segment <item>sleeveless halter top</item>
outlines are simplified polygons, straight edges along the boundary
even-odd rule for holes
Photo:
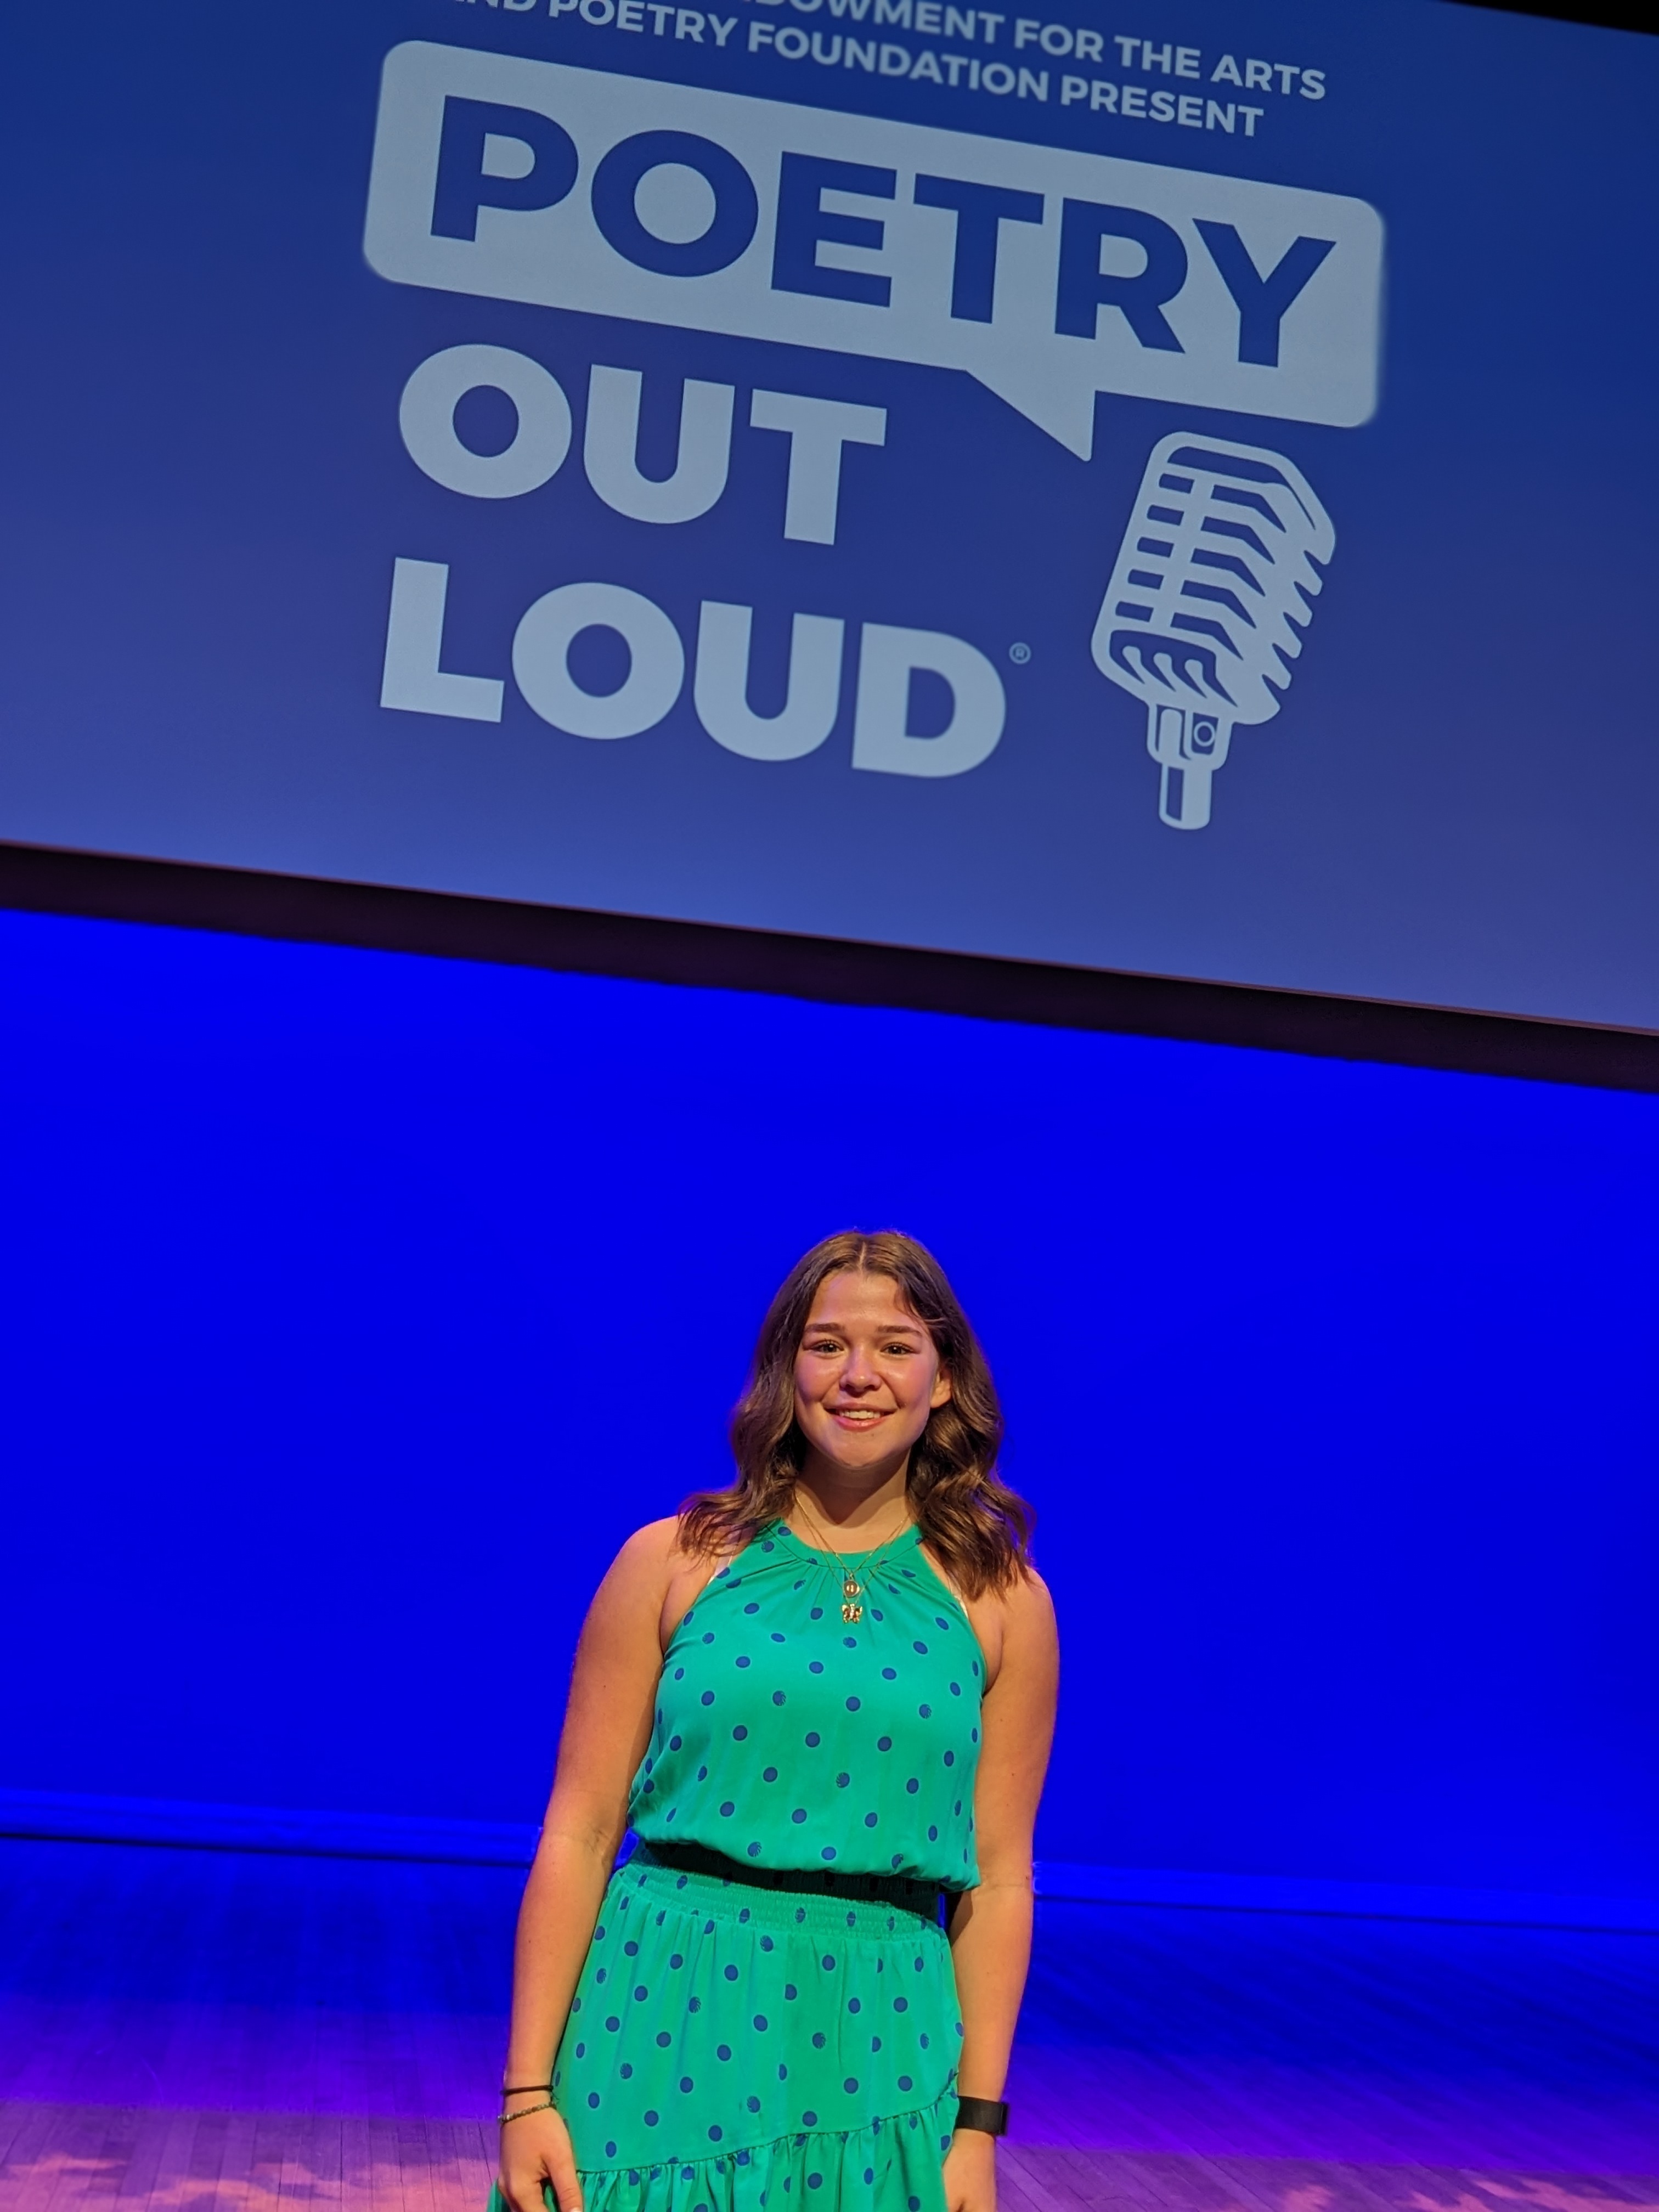
[[[977,1884],[973,1810],[984,1678],[978,1644],[963,1607],[922,1555],[915,1525],[880,1554],[830,1554],[804,1546],[781,1522],[774,1522],[716,1574],[678,1626],[665,1656],[650,1744],[631,1790],[629,1823],[646,1843],[691,1843],[769,1868],[907,1875],[959,1891]],[[873,1561],[859,1623],[842,1617],[842,1568]]]

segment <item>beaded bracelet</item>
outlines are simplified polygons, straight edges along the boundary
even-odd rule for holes
[[[498,2115],[498,2125],[505,2125],[518,2118],[544,2111],[556,2109],[550,2098],[545,2103],[521,2108],[516,2112],[504,2112]]]

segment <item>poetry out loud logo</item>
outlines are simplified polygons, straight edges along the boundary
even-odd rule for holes
[[[1333,195],[416,41],[393,49],[385,66],[364,246],[372,267],[397,283],[966,372],[1085,460],[1100,392],[1286,421],[1352,427],[1370,418],[1376,396],[1382,228],[1367,203]],[[1153,447],[1092,637],[1095,665],[1145,703],[1165,823],[1201,828],[1233,727],[1277,712],[1335,533],[1306,478],[1277,451],[1178,433]],[[629,735],[665,715],[684,686],[685,641],[652,601],[615,583],[573,583],[542,598],[522,618],[512,657],[518,686],[543,719],[581,736]],[[568,402],[546,368],[501,348],[461,347],[417,367],[404,397],[404,444],[428,476],[473,497],[514,497],[547,481],[573,442]],[[979,764],[1001,737],[1005,700],[997,669],[969,641],[884,623],[861,624],[853,764],[914,775],[957,775]],[[693,702],[711,736],[755,759],[793,759],[826,739],[838,708],[844,621],[797,613],[782,714],[757,717],[744,703],[751,609],[708,600],[694,649]],[[637,469],[638,374],[596,366],[590,380],[582,461],[599,496],[637,520],[665,524],[705,513],[725,489],[737,395],[734,386],[685,380],[676,474],[656,483]],[[748,424],[791,440],[783,538],[831,544],[848,449],[885,442],[885,410],[759,389],[749,396]],[[503,683],[441,671],[445,567],[399,562],[386,654],[385,703],[498,720]],[[454,431],[454,409],[481,382],[508,392],[520,429],[502,454],[472,455]],[[634,671],[617,695],[586,693],[571,673],[570,647],[594,623],[623,629]],[[942,675],[955,704],[941,736],[912,737],[904,720],[912,671]]]

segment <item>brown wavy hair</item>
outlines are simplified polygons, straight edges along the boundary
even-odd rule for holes
[[[773,1300],[761,1328],[747,1384],[732,1418],[729,1434],[738,1474],[730,1489],[694,1494],[680,1510],[679,1541],[690,1553],[709,1556],[738,1548],[790,1510],[807,1446],[794,1418],[794,1362],[818,1291],[828,1277],[843,1272],[879,1274],[892,1280],[904,1305],[927,1329],[951,1384],[951,1397],[933,1411],[911,1453],[907,1479],[908,1504],[928,1546],[961,1589],[970,1596],[1003,1589],[1030,1571],[1029,1546],[1034,1516],[1028,1504],[998,1479],[995,1462],[1004,1429],[1001,1411],[988,1364],[941,1267],[919,1242],[897,1231],[844,1231],[821,1241],[796,1263]]]

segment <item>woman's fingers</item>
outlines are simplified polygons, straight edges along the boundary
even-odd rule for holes
[[[533,2191],[527,2201],[520,2188],[520,2177],[510,2171],[508,2160],[504,2154],[499,2161],[496,2185],[497,2194],[507,2212],[543,2212],[538,2201],[538,2191]]]
[[[992,2138],[970,2130],[956,2137],[945,2160],[943,2172],[947,2212],[996,2212],[997,2196],[994,2144]]]
[[[527,2163],[522,2156],[510,2156],[504,2144],[496,2181],[500,2195],[509,2212],[545,2212],[543,2193],[544,2171],[539,2161]]]
[[[561,2122],[557,2128],[558,2147],[548,2156],[546,2166],[547,2176],[551,2184],[556,2212],[582,2212],[581,2191],[568,2131]]]
[[[581,2193],[568,2129],[557,2112],[549,2110],[511,2123],[502,2127],[499,2179],[500,2191],[512,2212],[547,2212],[550,2205],[558,2212],[581,2212]]]

